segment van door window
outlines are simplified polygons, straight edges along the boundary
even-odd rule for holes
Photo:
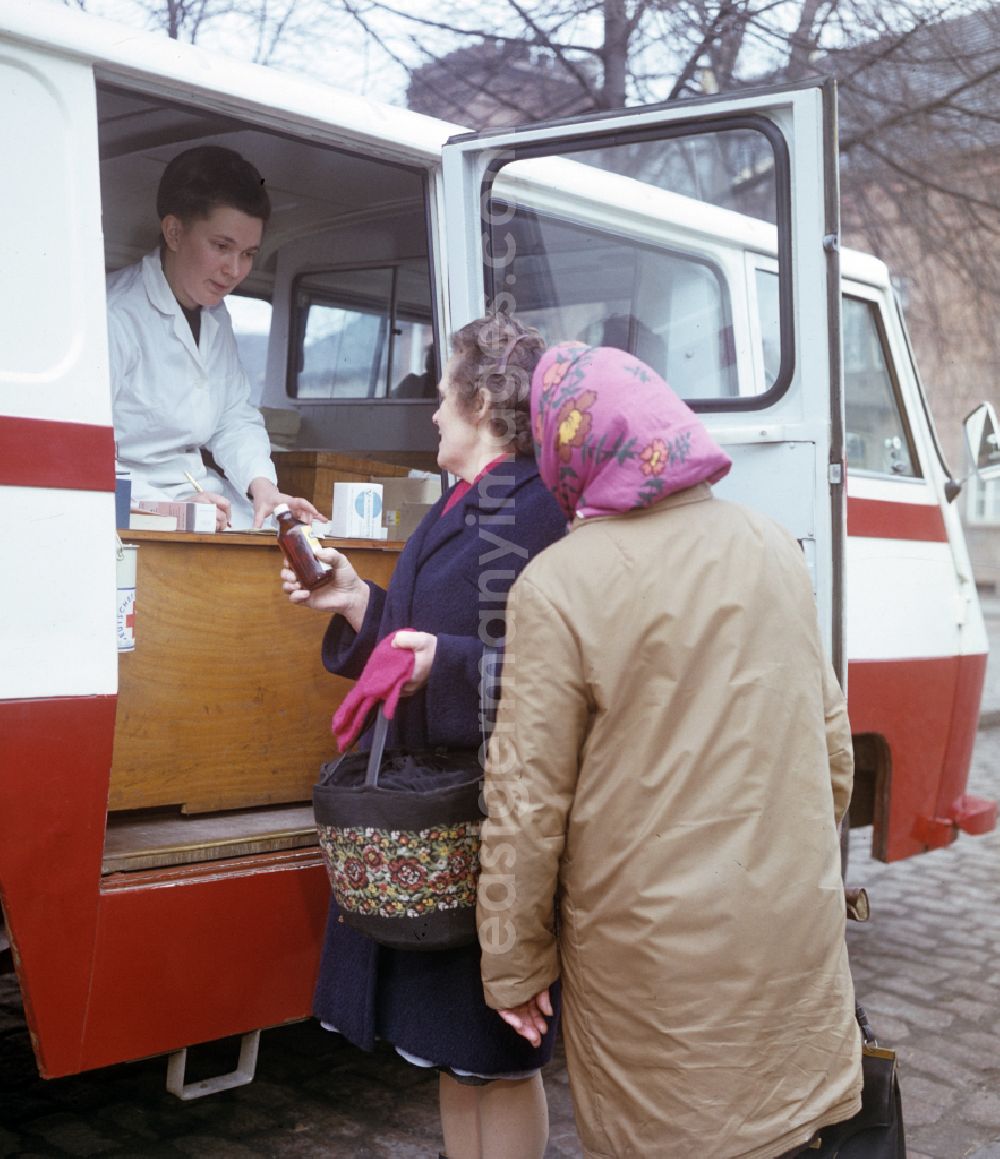
[[[631,352],[658,371],[683,398],[736,397],[738,386],[729,292],[721,268],[704,256],[665,247],[657,249],[634,240],[519,208],[509,228],[517,244],[517,257],[513,263],[518,317],[541,330],[548,340],[576,339],[591,345],[614,346]]]
[[[850,470],[900,477],[921,477],[921,472],[912,437],[901,406],[898,384],[890,369],[891,364],[886,352],[886,340],[875,303],[856,297],[844,296],[842,300],[842,326],[845,409],[845,447]],[[758,319],[765,383],[770,386],[777,372],[778,350],[778,279],[774,273],[759,268],[756,273]]]
[[[432,333],[426,260],[389,266],[332,270],[311,273],[296,280],[294,293],[296,329],[291,348],[295,365],[290,376],[291,394],[298,399],[433,398],[436,390],[432,366]]]
[[[762,391],[751,375],[739,375],[732,286],[744,276],[731,255],[704,238],[709,215],[716,215],[720,229],[736,229],[736,212],[762,243],[780,249],[776,226],[779,186],[785,177],[784,160],[770,137],[755,128],[735,127],[721,131],[629,140],[621,134],[592,148],[575,148],[547,158],[541,146],[525,157],[498,158],[483,196],[488,300],[505,305],[539,328],[549,342],[575,340],[624,348],[653,366],[681,396],[706,408]],[[791,323],[788,309],[776,311],[778,372],[770,385],[783,390],[791,373]]]
[[[844,371],[846,452],[849,469],[901,477],[917,477],[921,474],[910,431],[903,414],[898,389],[886,352],[885,337],[879,318],[876,304],[863,299],[845,296],[842,303],[843,364]]]

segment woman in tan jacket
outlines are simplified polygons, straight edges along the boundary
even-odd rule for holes
[[[486,1001],[532,1042],[546,1024],[549,985],[562,979],[564,1037],[578,1130],[589,1159],[760,1159],[797,1154],[823,1126],[849,1118],[860,1108],[860,1042],[845,943],[837,826],[849,800],[853,769],[846,705],[822,647],[810,579],[798,543],[778,525],[746,508],[714,498],[710,487],[731,465],[697,418],[650,368],[619,350],[564,344],[547,352],[533,375],[532,408],[539,472],[572,523],[570,534],[530,562],[512,589],[502,695],[489,760],[479,910]]]

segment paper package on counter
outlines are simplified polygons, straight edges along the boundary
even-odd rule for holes
[[[336,538],[366,538],[377,539],[384,538],[382,527],[382,485],[371,483],[339,482],[334,484],[332,503],[332,515],[327,534]]]

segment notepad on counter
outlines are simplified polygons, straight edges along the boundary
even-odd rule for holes
[[[178,524],[176,516],[133,509],[129,515],[129,530],[177,531]]]

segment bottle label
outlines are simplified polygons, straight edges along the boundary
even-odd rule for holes
[[[307,528],[305,528],[303,534],[310,548],[315,556],[317,550],[322,546],[318,538]],[[331,571],[331,565],[317,558],[316,563],[324,572]]]

